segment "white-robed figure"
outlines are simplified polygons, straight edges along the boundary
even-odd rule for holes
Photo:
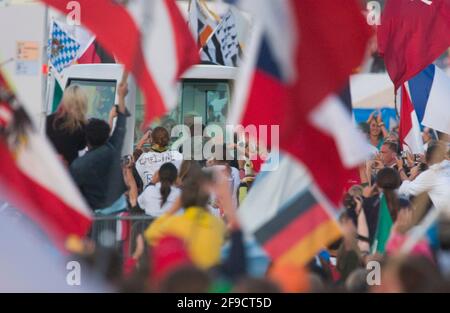
[[[427,193],[429,196],[434,206],[441,212],[445,211],[450,212],[450,162],[446,157],[448,147],[444,144],[440,142],[433,142],[435,143],[430,143],[426,153],[426,161],[428,166],[427,170],[420,174],[412,180],[413,177],[407,177],[402,168],[400,168],[400,172],[403,182],[399,189],[399,194],[406,196],[417,196],[423,193]]]
[[[173,163],[178,170],[180,167],[183,160],[183,155],[179,152],[174,150],[170,150],[169,145],[170,138],[167,130],[162,127],[156,127],[152,133],[152,146],[150,151],[142,154],[136,162],[136,169],[143,183],[144,187],[152,183],[153,177],[163,164],[168,163]]]

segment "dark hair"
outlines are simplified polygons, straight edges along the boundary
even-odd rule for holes
[[[92,118],[88,121],[85,129],[85,133],[87,144],[95,148],[104,145],[107,141],[110,135],[110,126],[104,121],[100,119]]]
[[[159,177],[161,185],[160,189],[161,199],[161,207],[166,203],[171,191],[171,187],[175,182],[177,178],[178,174],[177,168],[171,163],[164,163],[159,170]]]
[[[400,210],[407,209],[405,210],[410,210],[412,209],[411,205],[412,205],[410,200],[406,198],[402,197],[400,198],[399,199],[399,208]]]
[[[414,255],[403,259],[398,268],[398,276],[403,290],[407,293],[415,293],[434,292],[436,287],[439,286],[441,279],[437,266],[430,260],[422,256],[415,256]]]
[[[190,168],[188,174],[186,178],[183,182],[182,191],[181,197],[182,207],[187,208],[194,206],[199,207],[205,208],[209,200],[209,194],[202,188],[205,183],[207,183],[207,176],[202,172],[201,168],[197,164],[193,163]]]
[[[446,149],[445,145],[441,142],[437,141],[434,141],[430,142],[427,150],[425,155],[426,157],[426,162],[430,165],[433,163],[435,163],[445,159]]]
[[[183,266],[169,273],[165,279],[161,283],[158,291],[162,293],[207,293],[211,284],[211,279],[207,272],[193,266]]]
[[[178,175],[181,182],[182,184],[186,178],[189,177],[190,172],[192,167],[198,165],[197,161],[191,160],[183,160],[180,166],[180,169]]]
[[[154,129],[151,136],[152,136],[152,140],[153,144],[156,144],[160,146],[161,147],[166,147],[169,145],[170,137],[169,133],[166,128],[162,127],[158,127]]]
[[[376,179],[377,186],[383,189],[383,192],[386,198],[388,208],[393,221],[396,221],[397,213],[399,209],[399,200],[395,192],[395,190],[399,188],[401,184],[401,179],[397,171],[391,168],[382,168],[378,173]]]
[[[359,129],[367,136],[370,134],[370,127],[368,123],[366,122],[362,122],[358,124]]]
[[[395,142],[391,141],[386,141],[386,142],[382,144],[385,145],[393,152],[398,153],[399,149],[399,145]]]

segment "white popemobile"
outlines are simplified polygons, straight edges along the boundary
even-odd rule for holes
[[[179,94],[177,107],[167,115],[159,120],[158,124],[169,127],[179,124],[191,125],[194,117],[201,118],[205,125],[213,124],[224,125],[231,101],[235,79],[237,72],[236,68],[213,65],[196,65],[186,72],[179,84]],[[109,113],[112,107],[117,101],[117,86],[120,82],[123,72],[123,66],[116,64],[86,64],[81,65],[73,65],[64,71],[63,84],[65,88],[73,84],[81,86],[87,93],[89,100],[88,116],[108,120]],[[131,154],[134,144],[140,137],[140,128],[143,117],[143,108],[142,97],[131,75],[129,81],[129,94],[127,98],[127,107],[133,117],[128,120],[123,155]],[[54,95],[50,95],[48,99],[49,111]],[[222,105],[219,111],[216,107],[219,101]]]

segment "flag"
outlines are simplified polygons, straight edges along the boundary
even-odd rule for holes
[[[84,27],[80,25],[75,25],[71,26],[61,22],[54,20],[50,23],[56,24],[56,26],[78,43],[80,47],[73,63],[74,64],[112,63],[115,63],[114,58],[107,53],[95,39],[95,36]],[[48,84],[53,91],[51,100],[52,104],[51,109],[51,113],[55,113],[60,104],[63,94],[63,86],[62,86],[64,70],[60,72],[57,71],[53,65],[49,62],[49,79]],[[50,32],[50,37],[53,35]]]
[[[314,184],[306,169],[299,163],[287,155],[281,155],[277,170],[265,173],[258,176],[245,200],[239,209],[238,214],[244,231],[252,235],[257,242],[267,253],[270,258],[282,264],[305,265],[322,249],[339,238],[341,234],[340,229],[334,218],[335,213],[331,205],[329,205]]]
[[[177,83],[182,74],[191,66],[198,63],[199,57],[196,45],[175,0],[157,0],[153,1],[141,0],[113,0],[78,0],[82,9],[81,23],[95,34],[97,40],[110,54],[115,56],[133,75],[145,98],[145,113],[144,124],[148,124],[156,117],[161,116],[174,108],[177,104]],[[41,0],[62,12],[66,12],[66,6],[69,0]]]
[[[402,87],[401,98],[401,110],[400,114],[399,137],[400,141],[403,145],[403,150],[408,150],[412,153],[416,154],[420,154],[424,152],[424,145],[422,137],[421,132],[419,121],[415,110],[413,105],[405,83]]]
[[[215,13],[210,10],[204,0],[191,0],[189,6],[189,26],[197,43],[199,48],[203,47],[212,34],[216,28],[220,19]]]
[[[24,109],[19,103],[0,71],[0,186],[7,201],[21,210],[43,230],[61,248],[69,235],[85,236],[90,228],[92,218],[90,211],[75,185],[47,139],[36,130]]]
[[[317,1],[300,1],[240,0],[241,8],[254,16],[254,30],[247,49],[246,57],[241,68],[241,76],[236,86],[233,110],[230,114],[230,124],[257,125],[280,125],[280,148],[289,153],[306,166],[320,189],[335,206],[339,205],[345,184],[354,172],[355,167],[369,156],[368,144],[362,134],[357,130],[343,104],[332,93],[343,89],[352,71],[362,62],[370,31],[355,1],[321,3]],[[271,145],[270,138],[265,138],[260,134],[261,140]]]
[[[395,86],[396,91],[405,82],[421,71],[430,64],[434,62],[450,45],[450,0],[417,1],[403,0],[388,0],[385,5],[381,20],[381,24],[378,28],[378,49],[380,54],[384,59],[388,73]]]
[[[390,213],[385,195],[382,195],[380,203],[376,233],[374,242],[373,247],[374,252],[381,253],[381,254],[385,253],[386,247],[391,231],[393,225],[393,221]]]
[[[433,64],[430,65],[424,70],[409,80],[408,84],[412,101],[420,123],[424,126],[432,128],[443,133],[450,134],[450,77],[443,71]]]
[[[206,43],[201,50],[201,57],[202,61],[208,61],[219,65],[238,67],[240,56],[240,47],[238,39],[237,28],[235,18],[232,10],[229,10]]]
[[[109,63],[116,63],[114,58],[107,53],[103,47],[99,44],[97,40],[94,39],[86,49],[84,53],[78,58],[76,62],[79,64],[88,64]]]
[[[69,66],[75,61],[77,56],[80,49],[80,44],[74,39],[58,25],[58,23],[54,21],[52,25],[51,37],[50,37],[48,45],[48,56],[50,64],[55,68],[58,73],[61,73],[65,68]]]

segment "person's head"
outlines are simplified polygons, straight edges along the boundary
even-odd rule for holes
[[[389,168],[383,168],[377,173],[376,182],[377,186],[383,189],[384,190],[394,190],[400,187],[401,183],[401,181],[400,177],[398,173],[395,169]]]
[[[398,145],[394,142],[387,141],[381,146],[380,153],[382,163],[386,166],[390,166],[394,164],[396,161],[397,153],[398,149]]]
[[[349,274],[345,282],[345,287],[348,292],[355,293],[364,293],[368,291],[368,286],[367,281],[368,271],[362,268],[358,268]]]
[[[87,144],[90,149],[94,149],[103,145],[106,143],[110,135],[110,126],[104,121],[100,119],[92,118],[88,122],[85,128],[85,133]]]
[[[190,168],[189,175],[184,181],[182,186],[181,203],[182,207],[186,208],[193,207],[197,207],[206,208],[207,204],[209,200],[209,194],[206,188],[207,180],[206,176],[199,167],[195,166]]]
[[[70,132],[73,132],[82,127],[86,122],[86,116],[88,109],[88,100],[87,96],[80,86],[76,85],[72,85],[65,90],[62,98],[60,106],[57,113],[57,120],[61,120],[61,128]]]
[[[153,144],[156,145],[161,148],[165,148],[168,147],[170,141],[170,137],[169,133],[167,129],[163,127],[158,127],[153,130],[153,131],[151,135]]]
[[[399,140],[399,136],[397,132],[393,131],[391,131],[386,138],[386,141],[395,142],[396,144]]]
[[[434,139],[431,129],[429,127],[425,127],[422,134],[422,138],[424,143],[427,143],[433,140]]]
[[[378,290],[382,292],[393,292],[416,293],[433,292],[439,284],[441,280],[437,267],[428,259],[422,256],[409,255],[407,256],[403,256],[390,258],[382,268],[381,273],[382,273],[381,280],[382,283]]]
[[[182,184],[186,178],[188,178],[191,171],[191,168],[198,166],[198,165],[197,161],[191,160],[183,160],[180,166],[180,169],[178,175],[178,185],[182,185]]]
[[[393,221],[395,221],[397,217],[397,213],[399,209],[399,200],[395,191],[395,190],[399,188],[401,184],[401,179],[398,172],[391,168],[383,168],[377,173],[376,182],[377,186],[383,190],[383,193],[386,198],[387,205]]]
[[[425,156],[428,166],[439,163],[446,159],[447,148],[445,144],[443,142],[437,141],[433,141],[431,142],[430,142],[427,150]]]
[[[206,272],[193,266],[184,266],[170,273],[161,283],[158,291],[162,293],[191,293],[196,294],[203,293],[207,293],[212,283],[210,278]]]
[[[375,137],[380,138],[382,135],[381,127],[378,124],[375,118],[370,121],[369,128],[370,126],[370,135],[371,137]]]
[[[159,170],[159,178],[161,185],[160,189],[161,199],[161,208],[166,203],[168,198],[170,194],[172,185],[175,183],[178,176],[178,172],[176,167],[174,164],[170,163],[164,163]]]

